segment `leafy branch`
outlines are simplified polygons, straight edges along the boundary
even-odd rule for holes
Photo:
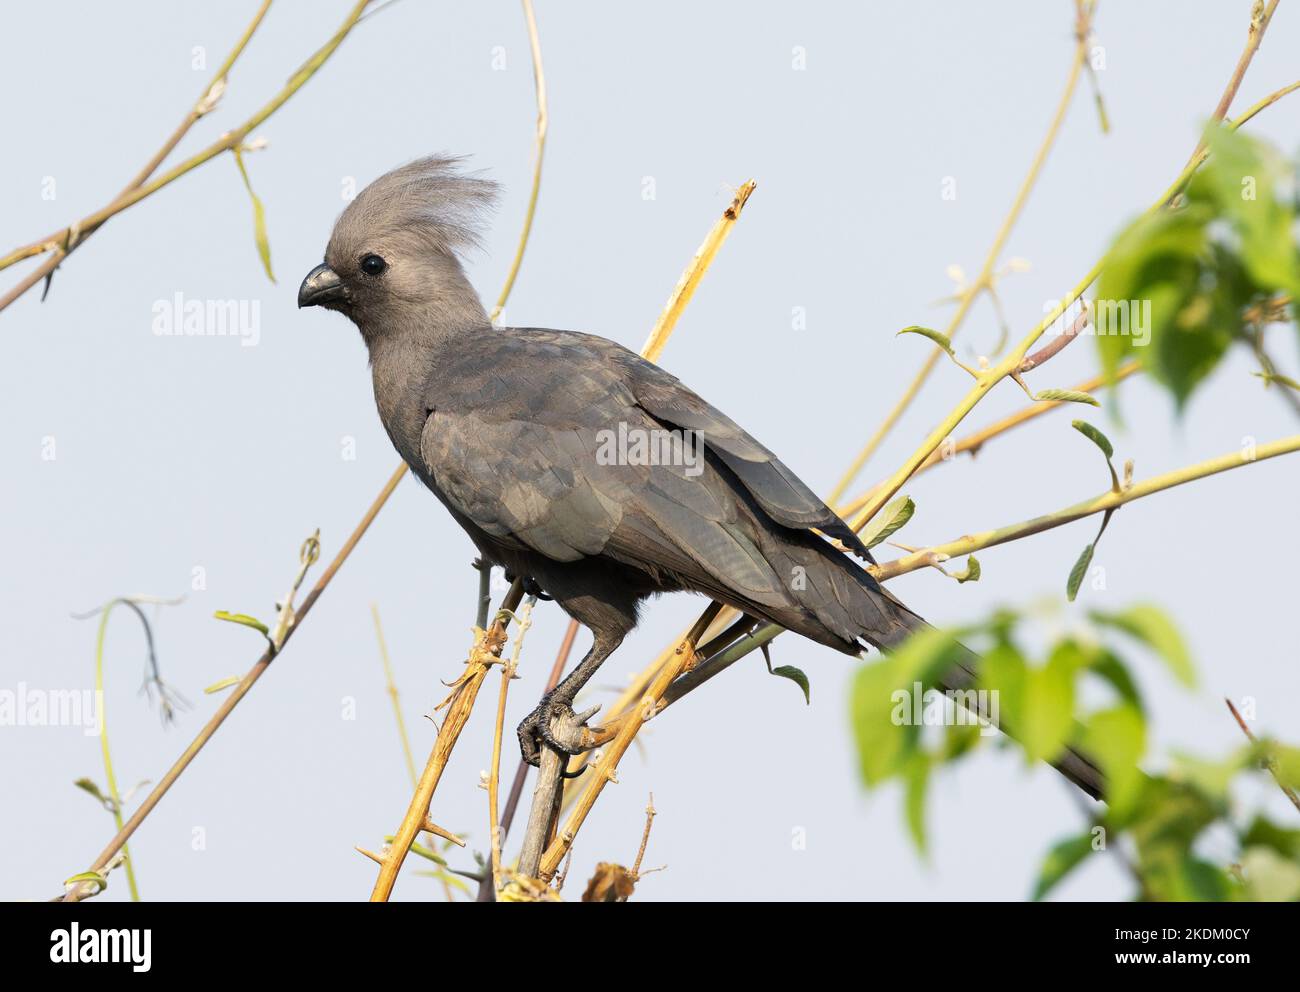
[[[1086,0],[1076,0],[1075,45],[1063,91],[1047,131],[1021,184],[974,281],[960,293],[957,308],[941,336],[948,342],[959,331],[976,300],[982,292],[994,293],[994,273],[1003,250],[1039,178],[1051,150],[1055,144],[1074,96],[1081,73],[1088,63],[1090,35],[1095,4]],[[868,441],[827,497],[828,504],[833,505],[841,500],[849,487],[907,410],[936,366],[943,351],[942,347],[930,354],[895,405],[880,423]],[[894,495],[896,487],[882,503]]]
[[[48,254],[48,258],[0,298],[0,312],[42,279],[48,280],[64,259],[110,218],[157,192],[177,179],[221,154],[240,150],[251,133],[278,110],[317,72],[339,47],[372,0],[358,0],[333,36],[294,73],[282,89],[245,121],[196,154],[155,178],[153,174],[194,124],[213,109],[225,91],[227,76],[261,22],[271,2],[265,1],[203,95],[182,121],[178,128],[127,187],[105,206],[44,238],[18,248],[0,258],[0,270],[31,256]]]

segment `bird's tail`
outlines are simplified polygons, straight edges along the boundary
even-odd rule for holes
[[[1068,746],[1052,764],[1069,781],[1095,800],[1105,799],[1105,782],[1103,774],[1095,763],[1080,751]],[[951,667],[936,679],[937,687],[959,699],[965,698],[959,694],[975,686],[980,662],[979,656],[959,642],[954,642],[958,655]],[[881,588],[881,592],[893,608],[893,616],[908,630],[889,642],[876,645],[886,651],[896,649],[914,633],[931,628],[930,624]],[[1016,731],[999,721],[998,728],[1009,737],[1016,740]]]
[[[849,653],[859,653],[862,640],[887,652],[898,648],[913,634],[932,626],[886,591],[870,574],[847,556],[830,548],[825,542],[811,537],[808,542],[783,540],[762,548],[774,567],[790,568],[799,581],[791,583],[792,608],[777,610],[751,603],[743,607],[753,615],[763,616],[802,635]],[[1105,784],[1102,773],[1094,762],[1074,749],[1067,749],[1053,764],[1067,779],[1096,800],[1104,798]],[[975,687],[980,658],[958,642],[955,663],[937,681],[937,687],[952,694]],[[1014,739],[1015,729],[1000,725],[999,729]]]

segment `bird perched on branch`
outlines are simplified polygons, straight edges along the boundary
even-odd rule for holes
[[[612,341],[575,331],[494,327],[463,271],[460,255],[476,243],[479,220],[496,195],[495,183],[460,169],[456,159],[431,156],[382,175],[355,198],[336,222],[324,259],[302,282],[297,303],[340,311],[358,326],[369,354],[378,411],[393,444],[418,478],[439,498],[488,562],[502,566],[548,596],[594,635],[591,650],[518,728],[523,758],[536,765],[542,746],[572,752],[551,736],[551,724],[636,624],[641,601],[657,593],[692,590],[852,656],[870,646],[890,650],[927,623],[884,590],[863,567],[828,541],[835,538],[861,560],[872,559],[857,535],[766,447],[669,373]],[[1094,797],[1101,792],[1101,775],[1088,760],[1069,752],[1057,766]],[[969,685],[974,659],[967,654],[943,685]]]

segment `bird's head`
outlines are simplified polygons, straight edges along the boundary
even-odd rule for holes
[[[394,328],[416,321],[487,323],[486,316],[460,265],[459,253],[478,245],[479,221],[496,196],[496,183],[458,169],[460,159],[434,156],[418,160],[379,177],[357,195],[337,220],[325,252],[325,261],[307,274],[298,292],[298,307],[320,306],[344,313],[361,329],[368,342]]]

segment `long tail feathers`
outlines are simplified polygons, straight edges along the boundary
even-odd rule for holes
[[[1105,777],[1096,764],[1083,753],[1068,747],[1052,765],[1069,781],[1095,800],[1105,800]],[[946,691],[952,691],[971,688],[975,684],[980,658],[963,645],[957,644],[962,653],[955,666],[938,679],[938,687]],[[885,650],[899,646],[911,633],[930,628],[929,624],[881,588],[881,592],[892,606],[891,617],[907,628],[907,633],[890,639],[878,645]],[[1016,735],[1013,729],[1000,724],[999,729],[1015,740]]]

